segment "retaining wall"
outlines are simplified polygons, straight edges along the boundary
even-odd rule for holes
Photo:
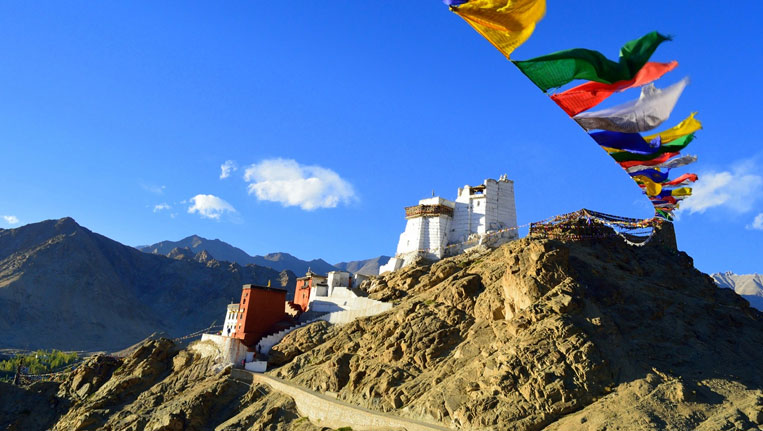
[[[347,403],[273,377],[261,374],[246,376],[241,375],[244,371],[234,370],[231,376],[238,379],[267,385],[275,390],[294,398],[299,414],[309,418],[311,422],[321,426],[333,428],[350,427],[355,430],[371,430],[382,428],[404,429],[410,431],[451,431],[447,427],[422,421],[400,417],[387,413],[377,412]]]

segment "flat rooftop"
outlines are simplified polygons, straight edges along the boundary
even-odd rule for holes
[[[253,289],[269,291],[276,291],[287,292],[287,290],[285,289],[275,288],[273,287],[261,286],[253,284],[244,284],[242,288],[243,289]]]

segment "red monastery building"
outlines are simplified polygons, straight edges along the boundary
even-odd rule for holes
[[[327,276],[319,275],[309,270],[305,276],[297,278],[293,303],[300,307],[302,312],[306,312],[308,309],[311,289],[315,287],[319,284],[325,284],[327,281]]]
[[[285,317],[285,303],[287,291],[279,289],[248,284],[244,284],[233,334],[230,336],[241,340],[244,345],[251,347],[267,334],[271,328]]]

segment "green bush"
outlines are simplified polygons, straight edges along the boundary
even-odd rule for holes
[[[0,361],[0,372],[15,373],[20,362],[23,367],[28,367],[28,374],[42,374],[57,370],[78,360],[78,354],[73,352],[63,352],[54,349],[49,351],[43,350],[39,350],[23,355],[17,355],[11,359]]]

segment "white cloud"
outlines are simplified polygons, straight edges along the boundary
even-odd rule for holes
[[[155,213],[159,212],[163,210],[167,210],[171,209],[171,206],[169,204],[165,203],[161,203],[154,206],[153,212]]]
[[[227,212],[234,213],[237,211],[228,202],[216,196],[212,195],[199,194],[189,199],[192,204],[188,209],[188,213],[198,213],[203,218],[207,218],[219,220],[222,215]]]
[[[1,217],[5,220],[5,221],[7,224],[12,225],[17,224],[19,223],[19,219],[16,216],[12,215],[5,215]]]
[[[249,194],[254,195],[260,200],[278,202],[285,206],[297,206],[308,211],[320,208],[333,208],[342,203],[348,203],[357,198],[352,185],[342,178],[335,171],[317,166],[301,165],[294,160],[277,158],[265,160],[246,168],[244,178],[249,184],[248,188]]]
[[[759,213],[754,219],[752,223],[752,224],[747,226],[748,229],[763,230],[763,213]]]
[[[763,177],[757,174],[758,170],[752,161],[746,161],[736,165],[729,170],[718,172],[707,172],[699,175],[699,179],[693,186],[692,196],[686,199],[681,206],[681,210],[687,210],[691,213],[703,213],[710,208],[723,207],[737,213],[744,213],[752,210],[756,201],[763,191]]]
[[[231,160],[227,160],[220,166],[221,172],[219,178],[222,179],[228,178],[231,174],[231,173],[235,171],[239,168],[238,167],[235,161]]]

